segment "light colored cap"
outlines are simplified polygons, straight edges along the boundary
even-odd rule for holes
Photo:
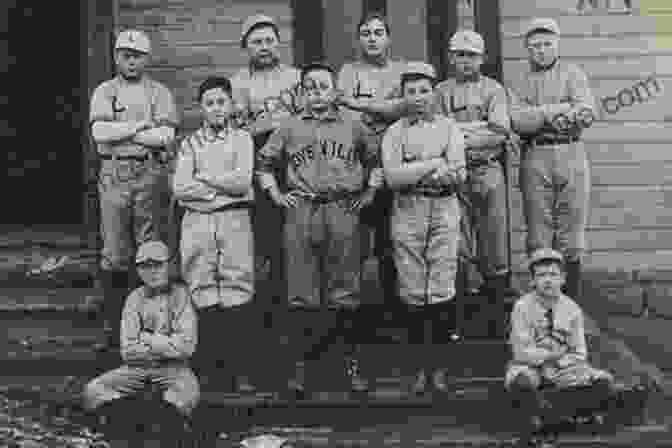
[[[423,75],[429,78],[436,79],[437,75],[436,71],[433,65],[423,62],[408,62],[401,76],[414,74],[417,75]]]
[[[530,21],[527,27],[525,35],[527,38],[532,33],[537,30],[543,30],[548,31],[557,35],[560,35],[560,29],[558,23],[554,19],[548,18],[535,18]]]
[[[563,255],[559,252],[553,249],[549,248],[541,248],[533,252],[530,257],[528,263],[528,267],[530,268],[541,261],[548,260],[556,261],[564,265],[564,259]]]
[[[243,22],[241,30],[241,47],[245,48],[246,44],[246,40],[248,35],[252,30],[255,27],[262,24],[269,25],[273,27],[277,30],[277,24],[274,18],[263,14],[257,14],[250,16]]]
[[[136,30],[124,30],[118,36],[115,45],[115,50],[120,49],[130,49],[149,54],[151,51],[151,45],[149,37],[142,31]]]
[[[169,249],[166,244],[161,241],[149,241],[142,244],[137,251],[135,259],[137,264],[143,263],[150,260],[152,261],[163,262],[171,260],[171,254]]]
[[[479,54],[483,54],[485,50],[485,46],[483,38],[480,34],[471,30],[462,30],[455,33],[450,40],[450,51],[466,51]]]

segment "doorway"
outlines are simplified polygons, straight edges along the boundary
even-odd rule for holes
[[[6,78],[0,104],[3,111],[0,126],[0,166],[0,187],[3,192],[3,223],[27,227],[37,225],[78,224],[82,222],[82,194],[83,188],[82,147],[86,118],[82,100],[87,94],[81,68],[84,62],[82,49],[86,30],[80,19],[80,2],[20,2],[16,0],[5,0],[0,7],[0,14],[7,20],[3,25],[3,74]]]

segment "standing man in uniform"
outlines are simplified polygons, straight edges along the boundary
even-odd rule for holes
[[[317,360],[334,338],[340,336],[346,340],[345,371],[351,382],[352,389],[359,391],[366,390],[367,384],[359,374],[356,353],[356,341],[352,330],[354,314],[361,303],[361,240],[359,211],[373,201],[380,178],[370,176],[372,169],[380,164],[377,153],[369,148],[362,124],[339,111],[334,102],[336,97],[336,75],[331,67],[321,64],[311,64],[302,69],[301,76],[306,108],[302,115],[289,120],[275,132],[257,155],[258,179],[265,193],[287,213],[284,228],[287,298],[290,305],[318,309],[325,307],[337,309],[336,322],[325,325],[312,323],[312,330],[318,332],[319,340],[300,343],[308,347],[299,354],[305,360]],[[296,376],[290,387],[300,393],[304,388],[301,372],[303,363],[298,362]],[[279,185],[275,176],[276,168],[280,168],[287,174],[287,187]]]
[[[357,34],[361,57],[356,62],[344,64],[338,76],[338,88],[343,94],[341,104],[353,111],[353,117],[364,124],[375,146],[379,148],[386,129],[403,115],[405,105],[400,93],[400,79],[406,65],[404,62],[391,60],[389,52],[391,42],[389,25],[385,16],[377,12],[373,12],[364,16],[357,27]],[[396,302],[397,297],[396,272],[393,258],[389,224],[392,195],[390,189],[384,188],[379,191],[373,206],[365,214],[365,221],[375,228],[374,251],[379,261],[378,268],[380,285],[387,304]]]
[[[141,31],[129,30],[120,33],[115,43],[115,60],[118,72],[116,77],[99,85],[93,92],[90,107],[91,133],[101,160],[99,183],[101,229],[103,244],[100,268],[100,279],[104,292],[103,311],[108,329],[108,342],[111,347],[119,347],[119,324],[124,300],[130,289],[136,286],[135,276],[131,269],[135,248],[144,242],[159,238],[159,224],[162,216],[161,201],[166,195],[164,189],[166,150],[173,141],[178,120],[173,96],[165,86],[145,75],[151,49],[149,38]]]
[[[565,258],[567,278],[566,294],[581,303],[581,261],[586,248],[585,230],[588,218],[590,187],[590,169],[584,146],[580,140],[582,129],[591,123],[594,112],[594,102],[588,80],[584,72],[574,64],[565,63],[558,58],[560,35],[559,27],[554,19],[533,19],[525,33],[525,43],[529,56],[530,67],[513,86],[511,117],[513,128],[521,137],[524,143],[521,159],[520,180],[527,233],[526,246],[528,255],[541,248],[552,248],[561,252]]]
[[[482,75],[480,69],[484,61],[484,41],[481,35],[471,30],[463,30],[454,34],[450,41],[451,62],[457,67],[455,77],[437,84],[438,105],[442,113],[457,121],[465,136],[466,155],[469,174],[467,183],[468,213],[474,220],[468,224],[476,227],[479,268],[484,280],[483,292],[490,299],[490,334],[503,338],[505,316],[503,304],[509,278],[506,207],[506,188],[501,160],[510,126],[506,91],[496,80]]]
[[[298,113],[302,107],[297,94],[299,83],[299,72],[296,68],[283,64],[280,59],[279,50],[280,39],[278,26],[274,18],[266,15],[258,14],[247,18],[243,24],[241,32],[241,47],[248,51],[249,63],[231,78],[235,101],[239,109],[242,127],[252,134],[256,153],[264,145],[273,131],[287,118]],[[281,243],[282,210],[276,207],[268,196],[265,195],[257,189],[255,197],[255,208],[253,216],[253,225],[256,251],[257,281],[264,279],[262,272],[268,270],[269,274],[270,286],[267,290],[278,296],[282,296],[283,274],[282,249]]]

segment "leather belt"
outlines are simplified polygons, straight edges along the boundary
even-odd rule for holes
[[[579,141],[578,137],[572,136],[565,136],[560,135],[551,137],[549,136],[537,137],[530,139],[530,143],[539,146],[550,145],[565,144],[569,144],[574,143]]]
[[[326,193],[314,193],[295,190],[290,193],[302,199],[318,204],[326,204],[346,199],[353,199],[358,196],[361,192],[348,192]]]
[[[455,195],[457,191],[456,187],[452,186],[443,188],[439,188],[416,186],[411,187],[400,190],[400,194],[411,195],[417,195],[422,196],[439,198],[448,197]]]
[[[101,154],[99,156],[101,160],[131,160],[141,162],[145,162],[153,158],[149,154],[141,155],[143,156],[137,155],[114,156],[107,154]]]

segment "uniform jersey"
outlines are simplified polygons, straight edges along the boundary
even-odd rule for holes
[[[551,121],[553,117],[553,105],[567,104],[577,111],[584,108],[594,110],[594,101],[586,74],[578,66],[558,60],[553,67],[546,70],[536,71],[530,69],[523,73],[521,77],[512,83],[513,92],[511,109],[514,114],[519,110],[532,109],[544,115],[547,121]]]
[[[383,68],[360,61],[351,63],[346,63],[342,68],[338,76],[338,88],[344,92],[346,96],[357,98],[365,98],[382,100],[400,97],[400,78],[406,67],[405,63],[397,61],[389,61]],[[359,119],[375,134],[382,134],[391,123],[375,116],[354,111],[350,111],[355,119]]]
[[[130,83],[124,80],[120,75],[110,80],[102,83],[93,92],[90,105],[90,124],[99,121],[152,121],[158,126],[167,125],[175,128],[179,123],[173,95],[164,85],[146,76],[139,82]],[[147,154],[147,148],[139,144],[127,140],[113,143],[99,143],[96,148],[100,154],[126,156],[141,156]]]
[[[266,71],[253,71],[248,67],[242,69],[231,78],[236,103],[243,111],[245,123],[257,123],[261,126],[261,121],[265,121],[264,127],[271,126],[271,122],[276,122],[298,113],[303,108],[298,93],[300,81],[300,71],[295,68],[281,64],[272,70]]]
[[[247,131],[236,129],[226,129],[217,134],[209,127],[202,127],[182,141],[180,154],[177,161],[174,179],[174,195],[184,207],[203,212],[211,211],[238,202],[251,201],[253,197],[252,178],[254,151],[252,139]],[[222,188],[216,189],[193,177],[198,172],[204,172],[217,179]]]
[[[333,111],[326,120],[318,120],[306,112],[300,116],[292,118],[271,135],[267,143],[258,153],[258,167],[260,181],[264,189],[274,185],[273,170],[285,157],[287,161],[286,172],[288,189],[314,194],[327,193],[354,193],[363,189],[368,173],[368,169],[376,165],[378,160],[376,153],[367,144],[366,132],[360,123],[338,111]]]
[[[159,362],[163,360],[185,360],[191,357],[195,349],[197,341],[196,326],[196,316],[191,302],[191,298],[186,288],[181,285],[172,285],[166,293],[159,294],[153,297],[148,296],[146,287],[141,287],[133,291],[126,301],[123,313],[121,331],[121,351],[122,359],[128,364],[143,364]],[[149,346],[140,339],[143,332],[158,333],[164,340],[159,348]]]
[[[437,93],[437,105],[442,113],[460,123],[475,123],[480,125],[462,128],[469,139],[469,134],[478,135],[489,135],[502,134],[510,129],[510,123],[508,111],[508,102],[506,91],[496,80],[480,75],[478,80],[462,82],[454,78],[449,79],[438,84],[435,89]]]

